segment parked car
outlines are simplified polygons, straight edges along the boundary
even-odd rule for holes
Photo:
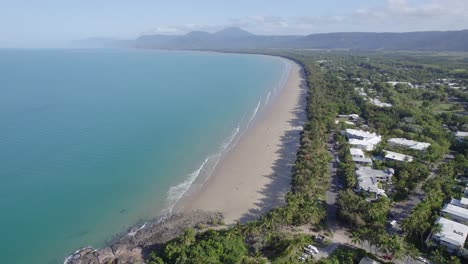
[[[423,263],[428,263],[426,264],[432,263],[430,261],[420,256],[416,258],[416,260]]]
[[[312,245],[308,245],[305,249],[306,251],[310,251],[314,253],[314,254],[318,254],[319,252],[319,251],[316,247]]]
[[[398,223],[394,220],[393,220],[389,222],[388,225],[389,227],[394,228],[397,224]]]
[[[322,235],[317,235],[314,240],[317,242],[321,242],[320,243],[324,241],[325,237]]]

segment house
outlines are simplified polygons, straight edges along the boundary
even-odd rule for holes
[[[392,107],[393,105],[389,103],[385,103],[381,101],[377,98],[373,98],[373,99],[371,98],[370,100],[371,104],[375,105],[375,106],[383,108],[388,107]]]
[[[388,144],[391,146],[399,148],[404,148],[411,149],[415,150],[422,151],[426,150],[431,144],[429,143],[413,141],[414,140],[410,140],[403,138],[392,138],[388,140]]]
[[[358,164],[362,164],[366,165],[368,164],[372,164],[372,159],[366,157],[362,149],[356,148],[350,148],[350,153],[352,157],[353,162],[357,163]]]
[[[391,161],[404,162],[404,161],[411,162],[413,161],[413,157],[408,155],[398,153],[386,150],[384,150],[385,156],[385,160]]]
[[[394,81],[391,81],[387,82],[387,83],[393,86],[397,85],[398,84],[402,84],[407,85],[412,88],[414,88],[414,85],[412,83],[408,82],[400,82]]]
[[[379,187],[379,182],[390,182],[392,177],[394,173],[394,169],[379,170],[375,170],[369,167],[360,167],[356,170],[357,186],[358,191],[364,191],[375,194],[381,196],[386,196],[385,191]]]
[[[455,137],[459,140],[463,140],[464,138],[468,138],[468,132],[461,131],[457,131],[455,134]]]
[[[463,196],[460,200],[452,198],[451,202],[450,203],[450,204],[460,207],[467,209],[468,209],[468,199],[464,197]]]
[[[358,148],[362,150],[369,151],[370,151],[374,150],[377,145],[381,142],[381,136],[376,134],[377,133],[371,133],[366,131],[353,129],[346,129],[344,134],[348,139],[350,145],[354,148]]]
[[[446,204],[441,211],[441,214],[445,217],[457,222],[464,224],[468,224],[468,209],[451,204]]]
[[[433,240],[439,244],[445,246],[449,252],[456,252],[462,248],[463,248],[468,234],[468,226],[450,220],[443,217],[440,217],[436,220],[436,224],[439,224],[441,226],[441,230],[437,233],[432,236]]]
[[[363,257],[359,263],[360,264],[380,264],[380,262],[374,260],[368,257],[364,257],[364,259]]]
[[[356,176],[359,177],[374,177],[380,182],[391,182],[391,180],[394,174],[394,169],[390,168],[383,170],[376,170],[369,167],[359,167],[356,171]]]
[[[373,133],[361,130],[351,129],[346,129],[345,132],[345,136],[349,139],[368,140],[369,140],[373,138],[380,137],[375,133]]]

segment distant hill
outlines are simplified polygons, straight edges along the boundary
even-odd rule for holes
[[[468,52],[468,30],[454,31],[439,31],[396,33],[364,33],[360,32],[350,33],[337,33],[315,34],[304,36],[276,36],[256,35],[239,28],[231,27],[214,33],[210,33],[201,31],[196,31],[183,35],[146,35],[125,44],[129,46],[140,48],[169,49],[208,50],[233,49],[285,48],[318,49],[336,49],[369,50],[408,51],[453,51]]]

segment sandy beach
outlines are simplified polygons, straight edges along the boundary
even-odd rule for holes
[[[284,195],[290,189],[291,175],[291,170],[299,143],[300,130],[305,121],[305,111],[306,89],[302,69],[298,64],[288,61],[292,66],[288,80],[283,88],[241,138],[235,147],[224,155],[212,174],[200,188],[181,200],[176,207],[177,211],[191,211],[197,209],[223,212],[226,224],[231,224],[238,220],[243,222],[257,218],[266,211],[284,202]]]

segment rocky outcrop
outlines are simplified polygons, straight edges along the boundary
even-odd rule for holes
[[[212,223],[218,223],[223,218],[221,213],[198,211],[194,211],[190,213],[183,213],[175,214],[164,220],[145,224],[143,228],[132,228],[124,235],[115,240],[110,246],[101,249],[85,248],[79,250],[66,259],[64,264],[109,264],[107,263],[127,264],[144,263],[145,256],[150,252],[161,247],[161,245],[177,237],[182,235],[185,229],[191,227],[196,227],[201,224],[205,226],[212,226]]]

